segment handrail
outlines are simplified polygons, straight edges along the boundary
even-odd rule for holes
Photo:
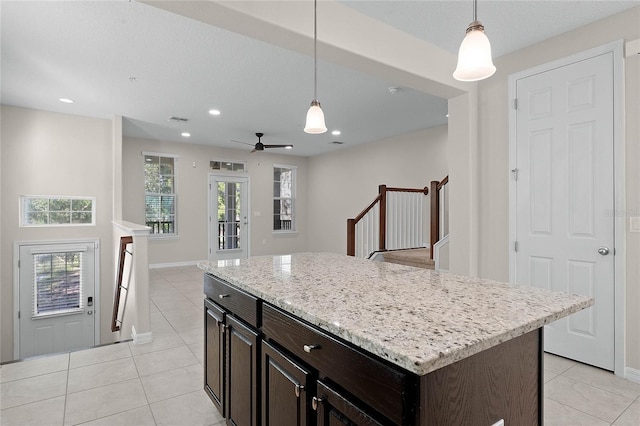
[[[133,240],[132,236],[123,236],[120,238],[119,251],[119,258],[118,273],[116,285],[111,326],[111,331],[115,332],[120,330],[120,324],[122,324],[122,320],[118,318],[120,298],[121,298],[121,289],[128,291],[128,287],[124,287],[122,284],[124,272],[125,258],[126,253],[133,254],[126,249],[128,244],[132,244]]]
[[[359,214],[355,218],[347,220],[347,255],[351,256],[355,256],[356,250],[356,225],[361,220],[379,203],[379,226],[378,230],[379,240],[379,251],[386,251],[386,206],[387,192],[399,192],[422,193],[426,196],[429,192],[429,187],[419,188],[411,188],[389,187],[385,185],[379,185],[378,189],[379,193],[373,201]]]
[[[359,215],[357,215],[355,219],[351,219],[349,220],[354,220],[356,223],[360,221],[376,204],[378,202],[381,200],[381,194],[379,194],[372,202],[369,206],[364,209]]]
[[[443,180],[439,182],[437,188],[438,190],[442,188],[442,187],[448,183],[448,176],[446,176]]]
[[[440,191],[448,182],[448,175],[440,181],[431,181],[431,201],[430,208],[431,212],[430,235],[430,248],[431,246],[430,255],[432,260],[434,257],[434,252],[433,248],[440,238],[439,232],[440,218]]]

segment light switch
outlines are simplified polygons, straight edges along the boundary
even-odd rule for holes
[[[630,223],[629,228],[630,232],[640,232],[640,217],[630,217]]]

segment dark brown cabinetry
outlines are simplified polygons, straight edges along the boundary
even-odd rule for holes
[[[227,339],[226,344],[227,384],[226,388],[227,404],[226,417],[229,424],[241,426],[258,426],[258,383],[256,371],[258,367],[258,348],[259,340],[257,332],[233,317],[227,315]]]
[[[314,376],[310,369],[301,366],[292,359],[268,343],[263,342],[262,347],[262,426],[301,426],[312,424],[310,416],[312,414],[309,409],[310,399],[315,390]]]
[[[542,329],[537,329],[424,375],[418,375],[389,362],[208,274],[204,279],[205,301],[205,389],[230,426],[258,426],[423,425],[491,425],[502,419],[506,425],[542,425],[543,375]]]
[[[224,382],[225,356],[225,311],[207,300],[205,302],[205,377],[205,389],[220,413],[225,417],[226,411]]]
[[[205,275],[205,292],[208,297],[205,302],[205,390],[219,411],[227,420],[227,424],[237,426],[259,426],[259,378],[258,374],[260,347],[260,334],[257,328],[259,311],[258,299],[210,276]]]
[[[336,426],[340,425],[353,426],[376,426],[381,424],[340,394],[324,383],[319,381],[317,385],[317,396],[313,398],[312,405],[317,414],[317,426]]]

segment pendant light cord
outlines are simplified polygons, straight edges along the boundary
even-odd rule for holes
[[[317,0],[314,0],[314,101],[317,101]]]
[[[477,21],[477,0],[474,0],[473,3],[473,20],[474,22]]]

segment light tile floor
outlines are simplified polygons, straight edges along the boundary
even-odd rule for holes
[[[4,426],[43,425],[224,425],[223,421],[203,390],[203,357],[202,272],[194,266],[150,270],[151,320],[154,339],[152,343],[141,345],[122,343],[81,351],[38,358],[0,366],[0,424]],[[545,426],[620,425],[640,426],[640,385],[617,377],[610,373],[562,358],[545,354]]]

